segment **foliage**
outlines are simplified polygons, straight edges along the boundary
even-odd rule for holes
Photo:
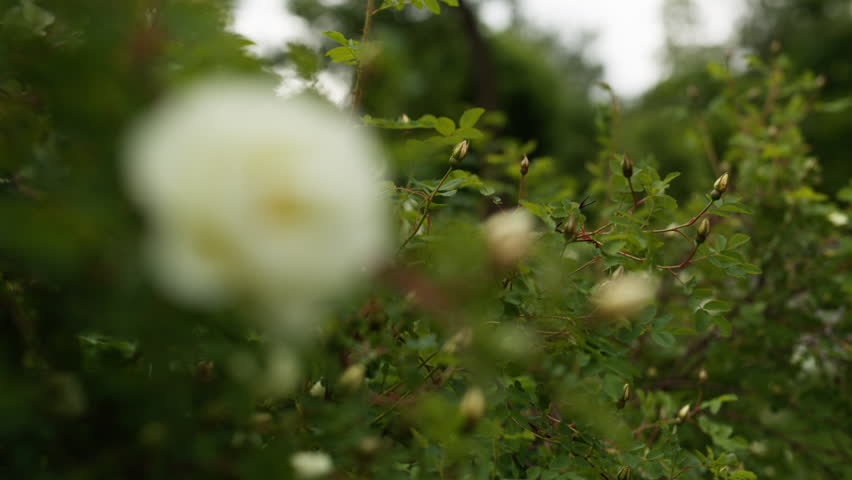
[[[852,182],[832,198],[817,189],[818,160],[810,153],[800,126],[817,106],[821,77],[796,73],[786,56],[750,57],[744,73],[713,63],[703,80],[713,85],[699,114],[726,141],[702,172],[659,170],[654,159],[626,153],[617,133],[625,117],[614,94],[583,127],[601,148],[598,156],[575,152],[569,159],[587,165],[582,184],[561,157],[534,156],[535,138],[501,130],[514,114],[474,106],[459,93],[410,118],[392,88],[378,101],[381,72],[395,70],[391,45],[365,55],[365,45],[386,43],[368,36],[372,20],[391,22],[410,9],[446,18],[458,1],[367,1],[365,31],[325,31],[331,44],[323,60],[301,49],[306,76],[335,63],[356,71],[352,121],[381,133],[393,169],[383,189],[397,226],[396,251],[372,281],[329,305],[318,339],[298,351],[304,365],[298,387],[280,396],[257,388],[257,372],[272,369],[271,336],[240,306],[213,313],[182,309],[153,289],[138,246],[144,225],[118,182],[121,140],[132,123],[160,96],[195,79],[224,70],[264,74],[263,62],[245,54],[246,41],[226,31],[227,2],[182,0],[128,2],[23,0],[3,2],[0,41],[0,211],[5,227],[0,239],[0,386],[0,471],[4,478],[286,478],[333,469],[332,478],[680,479],[845,478],[852,475],[849,364],[852,241],[848,235]],[[495,212],[527,212],[536,220],[531,232],[519,222],[495,238],[489,216]],[[433,39],[434,53],[455,48]],[[691,186],[671,195],[681,181]]]

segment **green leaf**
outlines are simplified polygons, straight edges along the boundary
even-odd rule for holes
[[[758,480],[757,475],[750,471],[746,470],[738,470],[731,473],[728,480]]]
[[[357,59],[355,51],[352,47],[345,46],[341,46],[333,49],[326,53],[335,63],[340,63],[352,65],[357,63]]]
[[[719,328],[720,334],[724,337],[730,337],[732,330],[732,326],[730,322],[724,316],[716,315],[711,318],[714,324]]]
[[[707,311],[712,313],[719,312],[726,312],[731,311],[732,307],[730,303],[719,300],[712,300],[701,307]]]
[[[669,348],[675,345],[676,343],[675,337],[670,333],[665,331],[653,331],[650,335],[651,339],[655,341],[659,345],[663,347]]]
[[[525,208],[532,214],[542,220],[549,228],[551,230],[555,229],[556,223],[551,216],[549,208],[543,205],[527,201],[520,201],[521,205]]]
[[[335,31],[326,31],[322,34],[338,43],[344,46],[349,46],[349,41],[342,33]]]
[[[470,128],[474,127],[481,117],[485,112],[485,108],[473,108],[464,112],[459,121],[459,128]]]
[[[750,241],[750,237],[741,233],[737,233],[730,238],[727,245],[726,249],[734,249]]]
[[[668,184],[675,179],[681,175],[681,173],[679,172],[670,172],[665,178],[662,182],[662,183],[667,185]]]
[[[452,135],[456,129],[455,122],[451,119],[447,117],[440,117],[437,121],[435,128],[438,132],[445,136]]]
[[[424,2],[427,8],[431,11],[436,14],[440,14],[441,13],[441,9],[440,5],[437,0],[424,0]]]
[[[718,413],[723,403],[738,401],[738,396],[735,394],[725,394],[720,396],[704,402],[701,404],[701,408],[708,408],[714,414]]]

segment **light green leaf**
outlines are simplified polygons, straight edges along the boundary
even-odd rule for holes
[[[456,129],[455,122],[451,119],[447,117],[440,117],[437,121],[435,128],[438,132],[445,136],[452,135]]]
[[[485,109],[481,108],[473,108],[464,112],[459,121],[459,128],[470,128],[474,127],[479,120],[481,116],[485,113]]]

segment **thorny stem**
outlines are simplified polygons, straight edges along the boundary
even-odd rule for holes
[[[663,229],[653,230],[647,230],[643,232],[658,233],[663,233],[667,232],[674,231],[691,226],[703,216],[715,202],[712,199],[704,208],[701,212],[684,224],[673,227]]]
[[[363,54],[359,61],[356,73],[356,77],[354,86],[353,95],[354,95],[351,107],[351,114],[355,115],[360,105],[363,88],[363,77],[364,75]],[[373,15],[376,13],[375,8],[375,0],[367,0],[364,24],[362,34],[361,44],[362,49],[367,42],[373,21]]]
[[[448,178],[453,169],[452,165],[447,171],[433,191],[426,199],[422,215],[409,235],[396,251],[398,255],[403,249],[416,235],[422,226],[424,221],[428,217],[430,208],[434,198]]]
[[[679,269],[684,267],[688,265],[693,262],[692,258],[693,258],[698,248],[699,244],[696,242],[693,248],[688,256],[684,261],[677,265],[667,266],[661,266],[658,268],[665,269]],[[706,258],[705,256],[701,258]]]

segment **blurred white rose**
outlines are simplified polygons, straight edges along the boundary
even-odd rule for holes
[[[257,301],[268,311],[286,311],[289,303],[310,303],[344,291],[364,270],[376,265],[386,250],[386,212],[378,183],[383,157],[370,135],[351,126],[345,115],[312,99],[283,99],[274,95],[274,86],[247,78],[216,78],[191,87],[164,100],[132,130],[127,143],[125,175],[131,197],[142,209],[150,225],[149,249],[156,277],[166,293],[184,304],[212,308],[239,297]]]
[[[847,215],[841,212],[837,211],[832,211],[834,212],[829,213],[827,217],[830,223],[836,226],[844,226],[848,224],[849,220]]]
[[[532,231],[534,224],[533,217],[524,209],[520,208],[510,211],[504,211],[493,215],[484,223],[486,241],[496,262],[500,265],[506,267],[514,265],[526,256],[532,244]]]
[[[636,313],[653,300],[658,286],[656,279],[646,274],[626,273],[615,278],[605,281],[598,285],[592,298],[600,313],[604,315],[630,315]]]
[[[305,451],[294,453],[291,457],[291,465],[299,478],[315,478],[327,475],[333,470],[333,465],[331,457],[327,453],[320,451]]]

